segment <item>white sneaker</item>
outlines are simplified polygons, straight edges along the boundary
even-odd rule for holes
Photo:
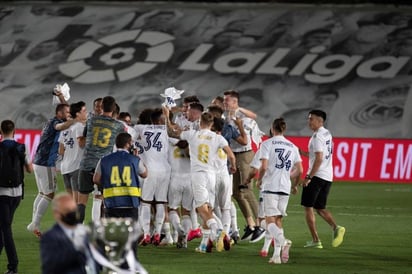
[[[286,238],[285,243],[282,247],[281,255],[281,259],[282,263],[287,263],[289,258],[289,251],[291,247],[292,243],[292,241]]]
[[[40,238],[42,234],[38,228],[34,223],[30,223],[27,227],[27,229],[28,231],[33,233],[37,238]]]
[[[172,237],[170,237],[172,236],[168,237],[167,236],[163,238],[160,242],[159,246],[169,246],[173,245],[173,242],[174,244]]]
[[[269,264],[281,264],[282,262],[281,263],[281,258],[279,257],[271,257],[270,261],[269,259]]]

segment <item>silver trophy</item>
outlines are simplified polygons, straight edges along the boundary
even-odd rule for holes
[[[99,221],[91,225],[91,253],[94,258],[103,268],[102,274],[118,274],[137,273],[148,273],[135,258],[134,251],[131,244],[137,240],[137,233],[136,229],[137,223],[130,218],[103,218]],[[128,269],[124,269],[124,265],[128,267]]]

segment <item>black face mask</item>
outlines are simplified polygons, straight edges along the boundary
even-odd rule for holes
[[[77,211],[73,211],[65,214],[61,214],[61,221],[66,224],[70,226],[73,226],[79,223],[79,218],[78,213]]]

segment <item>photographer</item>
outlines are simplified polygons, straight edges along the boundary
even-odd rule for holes
[[[137,151],[133,149],[131,135],[127,133],[119,133],[116,137],[115,143],[117,148],[117,151],[101,158],[97,164],[93,178],[93,182],[102,186],[105,210],[105,218],[131,218],[135,221],[138,221],[138,216],[141,191],[139,177],[147,178],[147,168],[137,155]],[[137,255],[137,240],[131,245],[136,257]],[[126,264],[121,267],[126,269]]]
[[[97,164],[93,178],[93,182],[102,185],[105,209],[105,217],[130,217],[137,221],[138,215],[139,199],[141,192],[139,176],[143,178],[147,177],[147,171],[146,167],[137,155],[135,150],[132,150],[132,139],[130,134],[126,133],[119,133],[116,138],[116,143],[117,151],[101,158]]]

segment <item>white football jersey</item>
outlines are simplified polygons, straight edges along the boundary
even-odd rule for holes
[[[176,145],[179,140],[174,138],[169,138],[170,144],[171,145],[169,149],[169,160],[171,167],[171,172],[174,173],[179,174],[186,173],[184,174],[190,173],[190,160],[189,153],[187,149],[182,149],[177,146]]]
[[[141,139],[136,143],[138,146],[139,153],[142,160],[146,165],[149,171],[151,170],[154,172],[170,172],[170,164],[168,160],[169,154],[169,142],[168,138],[167,130],[165,125],[136,125],[134,128]]]
[[[83,136],[83,133],[85,125],[80,122],[77,122],[71,126],[66,130],[61,132],[58,142],[64,144],[65,150],[63,158],[61,162],[61,173],[66,174],[74,171],[79,169],[81,160],[83,157],[84,149],[80,147],[77,138]]]
[[[191,128],[192,121],[191,123],[189,120],[182,114],[184,113],[179,113],[176,117],[174,122],[183,130],[187,130]]]
[[[333,181],[333,167],[332,162],[333,142],[331,133],[326,128],[322,127],[315,131],[309,141],[309,168],[307,174],[309,174],[313,166],[315,159],[315,152],[323,152],[323,159],[321,164],[318,170],[314,176],[316,176],[327,181]]]
[[[260,148],[260,159],[268,159],[268,167],[262,179],[262,184],[261,188],[262,192],[266,191],[275,192],[281,192],[290,194],[291,186],[290,173],[295,164],[302,161],[297,147],[283,136],[275,136],[263,142]]]
[[[213,172],[215,171],[214,162],[218,156],[218,149],[229,145],[223,136],[217,134],[207,129],[203,129],[198,131],[194,130],[183,131],[180,136],[182,140],[187,140],[189,144],[189,148],[191,165],[191,171],[194,172],[200,171]]]
[[[218,151],[217,156],[214,161],[214,166],[217,173],[222,172],[228,172],[228,158],[226,152],[221,148],[219,148]]]

